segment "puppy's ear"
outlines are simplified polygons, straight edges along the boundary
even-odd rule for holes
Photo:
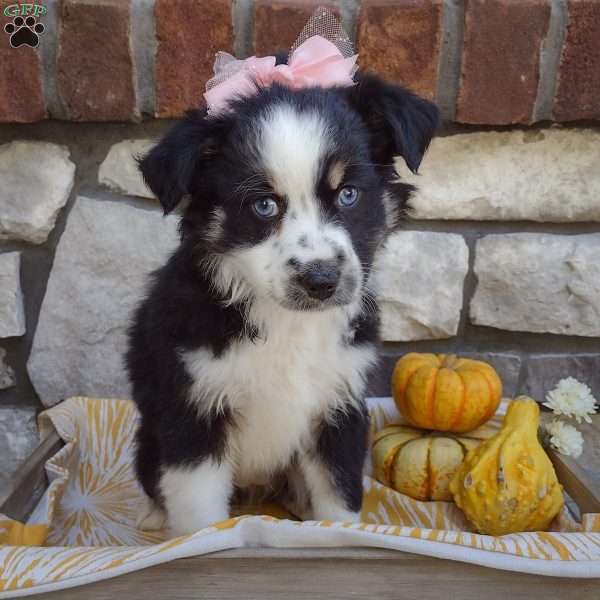
[[[159,200],[166,214],[172,211],[186,195],[193,193],[194,183],[207,163],[214,157],[217,151],[220,127],[219,123],[206,118],[206,111],[193,110],[186,113],[185,117],[171,128],[162,140],[143,157],[138,158],[138,166],[147,185]]]
[[[401,87],[387,83],[377,76],[371,74],[357,73],[357,85],[350,89],[350,99],[363,118],[371,134],[371,146],[374,160],[381,164],[391,164],[395,156],[401,155],[411,171],[416,173],[431,140],[439,124],[439,111],[434,104]]]

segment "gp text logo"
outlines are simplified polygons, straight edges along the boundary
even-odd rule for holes
[[[30,15],[37,17],[47,14],[47,8],[41,4],[23,3],[16,3],[5,6],[3,13],[5,17],[15,17],[20,16],[24,17]]]

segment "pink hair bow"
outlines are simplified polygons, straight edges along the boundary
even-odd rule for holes
[[[319,35],[314,35],[297,47],[293,52],[287,64],[276,65],[276,59],[273,55],[261,58],[253,56],[244,60],[238,60],[226,53],[219,52],[215,62],[213,78],[208,82],[204,97],[210,114],[217,114],[226,109],[229,101],[235,98],[253,95],[257,91],[257,87],[267,87],[276,82],[295,90],[310,87],[353,86],[353,76],[356,70],[357,55],[345,58],[336,45]]]

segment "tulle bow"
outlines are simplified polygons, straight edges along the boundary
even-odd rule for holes
[[[276,65],[276,59],[273,55],[260,58],[253,56],[244,60],[238,60],[226,53],[219,51],[215,62],[213,78],[208,82],[204,97],[210,114],[216,114],[226,110],[230,100],[255,94],[258,87],[267,87],[276,82],[295,90],[310,87],[319,87],[350,86],[354,84],[353,76],[356,70],[357,55],[345,57],[334,43],[319,35],[314,35],[302,43],[293,51],[287,64]]]

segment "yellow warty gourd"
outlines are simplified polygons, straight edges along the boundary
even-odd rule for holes
[[[397,362],[392,377],[392,393],[399,410],[411,426],[432,430],[458,432],[468,432],[480,426],[493,416],[500,402],[502,393],[502,383],[492,366],[482,361],[462,358],[452,355],[421,353],[408,353]]]
[[[479,440],[427,432],[400,425],[391,425],[376,433],[373,442],[373,462],[376,479],[385,485],[416,499],[426,501],[433,500],[448,501],[452,499],[449,487],[450,481],[463,460],[468,450],[479,445]]]
[[[501,430],[495,435],[470,452],[456,473],[450,485],[455,502],[463,511],[468,519],[481,534],[502,535],[515,532],[546,530],[563,505],[562,489],[558,481],[550,459],[538,441],[539,407],[535,401],[525,396],[519,396],[509,406]]]

